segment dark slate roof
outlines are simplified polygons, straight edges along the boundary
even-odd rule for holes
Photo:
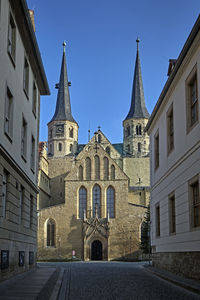
[[[125,120],[132,118],[149,118],[149,114],[146,107],[145,103],[143,85],[142,78],[140,60],[139,53],[139,49],[138,45],[139,41],[138,39],[136,40],[137,44],[137,50],[135,67],[133,84],[132,93],[131,106],[128,114]]]
[[[116,144],[112,144],[113,147],[119,152],[122,157],[123,153],[123,143],[118,143]]]
[[[63,43],[64,48],[63,49],[63,53],[61,70],[59,83],[58,88],[58,93],[57,98],[56,109],[53,118],[52,117],[51,121],[69,121],[77,123],[74,119],[71,112],[71,108],[69,90],[68,84],[67,69],[66,64],[65,47],[65,43]]]

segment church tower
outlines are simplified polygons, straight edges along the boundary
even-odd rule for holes
[[[148,121],[149,115],[145,103],[142,78],[139,52],[139,39],[137,39],[137,50],[135,67],[132,92],[131,104],[129,112],[127,116],[123,122],[123,149],[124,153],[128,156],[141,157],[148,155],[149,151],[149,138],[147,134],[144,129]]]
[[[55,85],[58,89],[57,101],[54,116],[48,124],[48,156],[51,157],[63,157],[63,156],[76,153],[77,149],[78,139],[78,124],[74,119],[71,112],[70,96],[69,91],[70,82],[68,82],[66,62],[66,58],[65,51],[66,44],[64,41],[63,46],[63,53],[59,84]]]

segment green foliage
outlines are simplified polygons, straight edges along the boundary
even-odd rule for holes
[[[141,237],[140,248],[145,254],[149,253],[151,248],[150,245],[150,205],[148,205],[145,217],[141,227]]]

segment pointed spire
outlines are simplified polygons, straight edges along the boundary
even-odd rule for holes
[[[59,84],[55,86],[58,87],[57,101],[56,105],[56,109],[53,117],[51,121],[66,121],[76,122],[73,117],[71,112],[71,108],[69,90],[70,82],[68,82],[67,72],[66,61],[66,57],[65,52],[66,42],[64,41],[62,45],[63,45],[63,53],[61,69],[60,76]]]
[[[149,114],[146,107],[145,103],[143,85],[141,71],[140,59],[139,54],[139,41],[138,37],[136,41],[137,43],[137,50],[135,67],[133,84],[132,93],[131,106],[128,114],[125,120],[132,118],[149,118]]]

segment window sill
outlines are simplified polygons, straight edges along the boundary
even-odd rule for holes
[[[26,158],[22,153],[21,156],[25,163],[27,162]]]
[[[27,92],[24,88],[23,90],[25,95],[27,99],[28,100],[29,100],[28,91]]]
[[[10,134],[8,132],[4,131],[5,136],[6,136],[10,143],[12,143],[12,138]]]
[[[15,63],[15,59],[11,54],[9,51],[7,52],[10,59],[14,68],[16,67]]]

